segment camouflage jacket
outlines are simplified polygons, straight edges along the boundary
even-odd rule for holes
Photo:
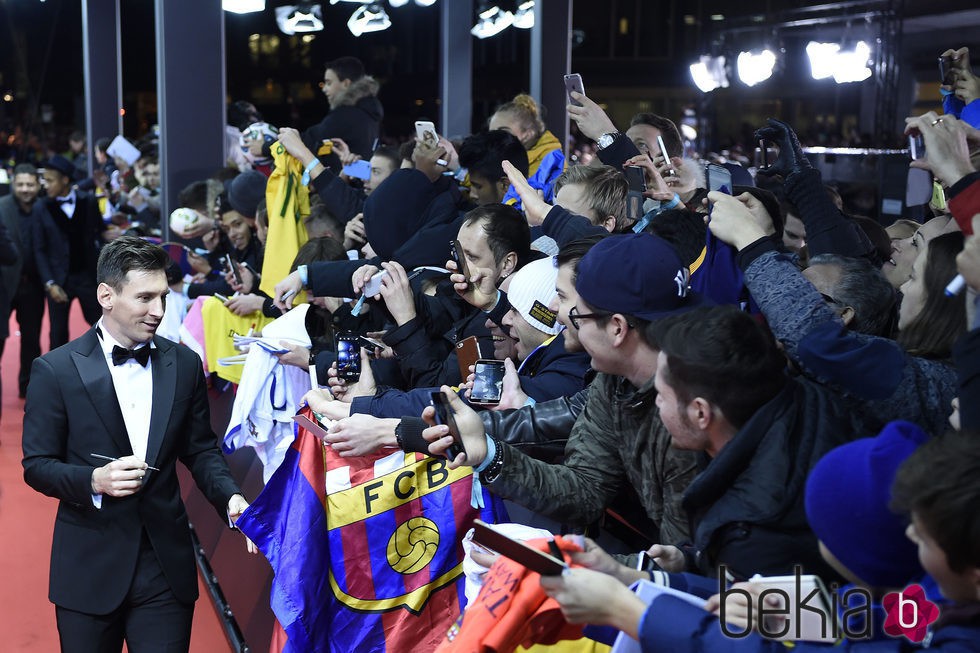
[[[503,442],[503,468],[488,486],[495,494],[512,500],[530,509],[568,524],[584,525],[596,521],[625,484],[632,485],[650,519],[660,526],[660,542],[677,544],[690,540],[690,529],[687,515],[681,505],[684,492],[697,473],[697,452],[681,451],[670,447],[670,437],[661,420],[655,404],[656,393],[652,378],[639,389],[621,377],[598,374],[589,388],[585,407],[575,422],[566,445],[564,464],[549,464],[531,457]]]

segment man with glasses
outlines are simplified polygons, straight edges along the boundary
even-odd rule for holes
[[[597,377],[585,392],[584,405],[571,427],[562,464],[551,464],[530,457],[511,444],[518,434],[534,439],[539,431],[557,431],[555,421],[566,420],[575,398],[523,408],[505,415],[481,417],[453,396],[452,406],[467,453],[465,464],[472,466],[492,492],[566,524],[585,525],[595,522],[621,491],[631,486],[657,531],[643,533],[653,542],[677,542],[689,539],[688,520],[681,506],[682,494],[696,474],[697,454],[670,448],[670,438],[656,410],[653,380],[656,372],[661,319],[703,305],[703,298],[687,290],[688,272],[671,246],[659,237],[643,234],[604,237],[579,260],[560,266],[557,280],[559,320],[566,325],[566,348],[582,347],[590,356]],[[440,454],[446,446],[444,427],[433,427],[424,432],[434,454]]]

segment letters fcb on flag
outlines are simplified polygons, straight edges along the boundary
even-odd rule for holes
[[[275,572],[270,603],[288,638],[284,652],[432,651],[459,614],[464,600],[461,538],[476,517],[495,523],[506,519],[501,501],[482,489],[485,509],[471,508],[472,472],[467,468],[449,470],[446,460],[390,449],[359,458],[341,458],[305,429],[299,428],[296,439],[269,483],[239,520],[237,525],[267,556]]]

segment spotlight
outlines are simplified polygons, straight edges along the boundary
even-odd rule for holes
[[[323,29],[322,13],[320,4],[301,3],[297,5],[288,5],[275,8],[276,20],[280,29],[284,34],[289,35],[300,33],[319,31]]]
[[[389,17],[380,3],[376,2],[359,7],[352,15],[347,24],[350,31],[356,38],[365,33],[382,31],[390,27],[391,22]]]
[[[839,84],[863,81],[871,76],[872,72],[867,65],[871,57],[871,49],[864,41],[858,41],[853,50],[843,50],[837,53],[835,69],[833,75],[835,82]]]
[[[431,6],[435,4],[436,0],[414,0],[415,4],[419,6],[427,7]]]
[[[496,35],[511,25],[514,20],[514,16],[512,12],[508,11],[504,11],[497,5],[490,6],[482,5],[479,14],[479,22],[471,29],[471,33],[478,38],[483,39]]]
[[[808,43],[806,50],[811,66],[811,74],[814,79],[823,79],[831,77],[838,83],[860,82],[871,76],[872,72],[867,66],[871,56],[871,50],[867,43],[859,40],[851,50],[843,50],[839,44],[812,42]]]
[[[265,0],[222,0],[222,9],[232,13],[243,14],[257,12],[265,11]]]
[[[514,15],[513,26],[522,29],[531,29],[534,25],[534,12],[535,0],[528,0],[519,4]]]
[[[408,4],[409,0],[388,0],[391,7],[398,8],[404,6]]]
[[[717,57],[713,57],[708,55],[702,55],[697,63],[692,64],[690,67],[691,76],[695,84],[701,91],[706,93],[720,87],[729,87],[728,79],[725,69],[725,57],[721,56]]]
[[[770,78],[772,74],[776,59],[774,54],[771,50],[765,49],[758,54],[742,51],[737,58],[737,70],[739,78],[743,83],[749,86],[753,86]]]

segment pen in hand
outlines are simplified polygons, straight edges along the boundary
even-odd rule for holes
[[[108,456],[95,453],[90,453],[90,457],[91,456],[98,459],[109,461],[116,461],[120,459]],[[147,465],[147,470],[160,471],[160,469]]]

